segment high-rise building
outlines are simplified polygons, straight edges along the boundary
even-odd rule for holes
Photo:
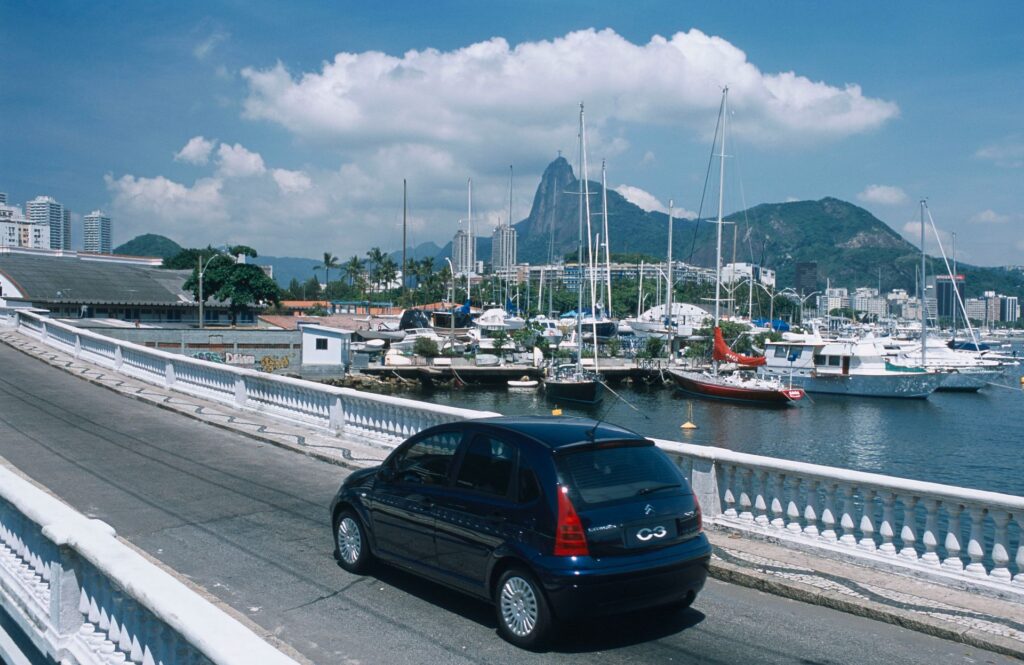
[[[112,253],[112,237],[111,218],[98,209],[84,217],[83,221],[84,233],[84,252],[90,252],[108,254]]]
[[[49,196],[40,196],[26,203],[26,215],[29,221],[39,224],[47,224],[49,228],[49,240],[51,249],[70,249],[71,244],[70,221],[70,213],[59,203]]]
[[[935,280],[938,317],[952,317],[959,306],[956,293],[958,292],[962,301],[964,294],[964,284],[965,278],[963,274],[956,274],[952,280],[948,275],[936,275]]]
[[[452,242],[452,258],[455,274],[460,276],[475,273],[475,253],[472,240],[472,236],[463,229],[459,229],[455,235]]]
[[[803,296],[810,294],[818,290],[817,283],[818,285],[818,267],[816,262],[799,262],[796,264],[795,287],[799,294]]]
[[[49,249],[49,225],[44,223],[34,223],[25,218],[20,207],[10,206],[0,203],[0,246],[33,248],[34,249]]]
[[[1000,320],[1005,322],[1014,323],[1020,318],[1020,312],[1018,298],[1017,296],[1003,296],[1001,302]]]
[[[495,273],[506,271],[517,263],[517,233],[516,229],[507,224],[499,224],[492,234],[492,255],[491,259],[492,269]]]
[[[0,205],[7,205],[7,194],[4,192],[0,192]]]

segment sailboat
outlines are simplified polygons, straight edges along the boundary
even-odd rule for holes
[[[800,387],[785,386],[779,379],[759,377],[751,372],[719,373],[719,362],[724,360],[735,363],[741,367],[753,368],[764,363],[765,358],[754,358],[735,353],[726,344],[719,326],[721,295],[721,260],[722,242],[724,170],[728,88],[725,87],[721,101],[719,123],[721,128],[720,171],[717,223],[716,284],[715,298],[713,364],[711,371],[699,371],[685,370],[669,367],[668,372],[681,390],[696,396],[729,401],[768,405],[789,405],[806,396]]]
[[[603,385],[598,374],[585,370],[582,365],[583,312],[583,229],[584,209],[589,221],[589,202],[586,198],[587,180],[584,109],[581,102],[579,121],[579,166],[580,170],[578,260],[580,275],[578,283],[578,298],[575,337],[577,343],[575,364],[565,364],[552,366],[544,380],[546,397],[555,402],[573,402],[591,405],[599,403],[603,398]],[[594,343],[595,363],[597,358],[597,344]]]

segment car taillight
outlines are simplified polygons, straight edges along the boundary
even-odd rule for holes
[[[556,527],[554,550],[554,556],[589,556],[589,550],[581,522],[568,496],[568,488],[560,485],[558,493],[558,517]]]
[[[696,527],[697,533],[701,533],[703,531],[702,516],[702,511],[699,502],[694,495],[694,499],[696,510]]]

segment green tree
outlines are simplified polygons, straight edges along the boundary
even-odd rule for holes
[[[376,288],[375,290],[379,290],[380,282],[380,269],[381,265],[384,261],[385,255],[379,247],[373,247],[367,251],[367,258],[372,267],[369,271],[371,276],[371,280],[374,284]]]
[[[237,264],[228,256],[218,253],[206,263],[203,278],[203,301],[213,298],[228,303],[232,326],[237,323],[238,314],[253,305],[277,304],[280,299],[280,291],[277,285],[259,266],[252,264]],[[182,287],[191,290],[198,300],[199,272],[197,266]]]
[[[420,356],[430,358],[437,357],[440,353],[436,341],[428,337],[417,337],[414,343],[413,353]]]
[[[197,268],[199,259],[202,258],[204,265],[208,259],[218,254],[218,251],[213,248],[208,246],[207,248],[191,248],[183,249],[172,257],[163,259],[162,268],[169,269],[184,270]]]
[[[343,272],[348,281],[351,286],[355,286],[358,278],[363,274],[364,269],[362,260],[358,256],[354,255],[348,259],[342,267]]]
[[[229,248],[228,252],[231,256],[236,257],[239,255],[244,255],[253,258],[257,258],[258,256],[257,252],[254,248],[244,245],[236,245]]]
[[[338,268],[339,266],[338,258],[329,252],[324,252],[322,265],[318,266],[325,270],[325,289],[330,283],[329,278],[330,270]]]
[[[495,351],[497,352],[500,357],[504,358],[505,352],[505,346],[509,341],[509,333],[503,328],[498,328],[492,332],[490,336],[493,341]]]

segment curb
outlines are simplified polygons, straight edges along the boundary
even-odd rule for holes
[[[899,626],[917,632],[1024,660],[1024,645],[970,629],[957,630],[942,621],[932,620],[919,614],[845,596],[836,592],[831,592],[797,582],[780,579],[725,562],[713,556],[710,562],[709,575],[715,579],[810,604],[826,607],[850,614]],[[713,550],[717,553],[721,548],[713,544]]]

